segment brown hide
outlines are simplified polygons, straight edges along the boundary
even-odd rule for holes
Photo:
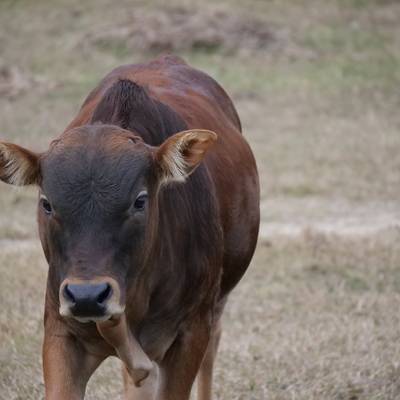
[[[161,162],[172,159],[164,155],[179,149],[188,169],[181,183],[153,185],[155,193],[149,193],[152,226],[146,228],[145,263],[136,267],[135,274],[127,274],[120,300],[125,302],[124,308],[118,308],[118,317],[108,321],[82,323],[70,318],[62,318],[59,313],[60,270],[50,264],[45,311],[45,337],[43,350],[46,396],[48,400],[83,399],[87,381],[99,364],[109,355],[116,355],[125,363],[125,398],[140,400],[188,400],[194,379],[199,374],[199,400],[211,400],[212,367],[220,336],[220,319],[228,295],[246,271],[255,250],[259,225],[259,186],[256,164],[250,148],[242,134],[240,120],[231,101],[223,89],[209,76],[189,66],[181,58],[166,56],[145,64],[121,66],[108,74],[87,98],[78,114],[60,137],[51,144],[52,154],[78,146],[96,155],[98,142],[112,153],[129,146],[139,154],[153,154],[152,162],[159,168],[152,178],[155,183],[163,173],[166,178],[175,175]],[[90,282],[92,269],[78,269],[91,258],[101,273],[96,277],[98,290],[109,289],[121,276],[106,277],[112,251],[90,231],[85,237],[94,247],[90,250],[85,242],[75,244],[77,255],[75,268],[82,282]],[[46,257],[50,259],[55,251],[50,244],[44,216],[39,213],[39,228]],[[129,109],[131,99],[125,98],[130,89],[138,95],[136,114]],[[72,297],[77,286],[72,279],[63,281]],[[98,230],[104,230],[110,220],[98,221]],[[80,163],[78,157],[68,168]],[[111,287],[119,294],[118,283]],[[80,227],[74,230],[81,234],[85,229]],[[187,132],[173,136],[178,130]],[[154,112],[161,117],[157,122]]]

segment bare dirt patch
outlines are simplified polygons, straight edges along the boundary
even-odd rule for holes
[[[27,92],[33,89],[42,93],[51,89],[56,88],[57,84],[44,77],[36,76],[17,65],[2,64],[0,60],[0,96],[4,99],[13,100]]]
[[[124,26],[113,27],[89,34],[87,38],[89,42],[101,47],[109,47],[123,45],[130,49],[155,52],[172,51],[205,50],[220,51],[232,53],[241,49],[254,50],[269,48],[276,43],[276,37],[265,21],[249,14],[241,15],[222,8],[210,8],[202,9],[179,7],[157,10],[137,9],[132,12]]]
[[[25,91],[32,87],[34,83],[33,79],[22,72],[21,69],[16,66],[0,65],[0,95],[9,98],[14,98]]]

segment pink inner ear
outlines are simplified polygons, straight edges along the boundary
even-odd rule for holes
[[[201,142],[197,142],[196,140],[191,140],[186,146],[186,148],[182,151],[182,155],[184,158],[187,164],[191,166],[194,166],[201,162],[202,159],[208,147],[207,148],[203,147]]]
[[[188,164],[194,166],[201,162],[205,154],[210,147],[216,140],[216,135],[212,132],[200,132],[202,133],[197,135],[193,138],[190,138],[182,154]]]
[[[202,160],[207,150],[216,139],[217,135],[211,131],[203,130],[191,130],[178,133],[167,139],[158,149],[156,155],[156,159],[164,172],[164,176],[160,179],[164,182],[173,181],[184,181],[187,176],[192,172]]]
[[[21,185],[38,184],[40,180],[39,157],[40,156],[20,146],[10,143],[0,142],[0,179],[7,183],[17,185]]]

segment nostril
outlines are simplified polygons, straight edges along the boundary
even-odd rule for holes
[[[70,289],[69,289],[68,285],[65,285],[64,290],[64,296],[65,298],[73,303],[76,303],[76,300],[74,295]]]
[[[62,296],[61,303],[65,298],[65,304],[60,304],[61,307],[67,308],[69,313],[75,317],[104,316],[107,311],[107,303],[110,299],[113,292],[112,285],[106,282],[101,283],[69,283],[64,285],[62,289]]]
[[[112,290],[111,285],[107,283],[108,284],[104,284],[104,289],[98,294],[97,301],[98,304],[101,305],[110,297]]]

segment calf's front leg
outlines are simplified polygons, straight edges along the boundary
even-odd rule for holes
[[[43,366],[45,386],[45,400],[83,400],[87,382],[92,374],[103,360],[103,358],[97,357],[86,352],[83,346],[72,336],[67,333],[56,333],[51,329],[45,329],[45,335],[43,349]]]
[[[156,400],[158,391],[159,381],[159,373],[158,366],[153,362],[149,358],[134,335],[129,329],[125,313],[119,317],[119,318],[97,323],[97,328],[101,336],[114,348],[117,355],[124,364],[123,375],[124,379],[125,397],[126,400]]]
[[[124,394],[124,400],[159,400],[160,372],[158,366],[154,364],[154,366],[147,378],[144,381],[141,386],[138,387],[134,382],[131,376],[125,366],[123,368]]]

